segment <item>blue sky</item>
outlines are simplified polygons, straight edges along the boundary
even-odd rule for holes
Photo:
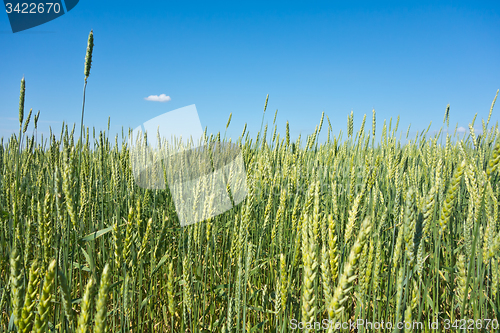
[[[284,134],[286,120],[290,122],[292,138],[312,133],[323,111],[330,117],[335,135],[341,130],[345,133],[347,116],[353,109],[355,129],[359,128],[363,115],[367,114],[367,130],[371,129],[371,111],[376,109],[379,135],[384,118],[401,116],[400,129],[405,133],[410,122],[412,131],[425,130],[432,120],[432,130],[438,130],[442,124],[446,105],[450,104],[450,127],[460,126],[466,128],[477,111],[476,129],[481,128],[481,118],[487,118],[491,103],[500,84],[500,1],[483,2],[427,1],[274,2],[268,1],[232,2],[179,2],[95,1],[82,0],[74,9],[56,20],[23,32],[12,34],[6,14],[0,14],[0,135],[7,137],[18,130],[17,116],[20,81],[24,74],[26,81],[26,107],[41,111],[39,131],[47,133],[50,125],[59,134],[62,121],[80,126],[84,61],[88,32],[93,28],[95,41],[93,64],[87,87],[85,125],[106,130],[108,116],[112,117],[110,134],[121,133],[121,126],[134,128],[146,121],[165,112],[196,103],[202,126],[213,132],[224,131],[229,114],[233,114],[228,136],[239,137],[246,122],[253,138],[259,130],[266,93],[270,95],[266,120],[271,125],[277,108],[278,130]],[[169,95],[171,100],[163,103],[144,100],[148,95]],[[498,103],[491,120],[493,124],[500,119]]]

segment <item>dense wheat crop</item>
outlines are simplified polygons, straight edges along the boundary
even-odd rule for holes
[[[20,133],[0,142],[0,330],[76,332],[287,332],[328,320],[341,323],[360,320],[382,324],[404,322],[422,322],[424,331],[429,331],[428,322],[437,322],[442,331],[458,331],[465,319],[468,329],[495,331],[499,318],[500,185],[499,181],[500,141],[498,126],[488,127],[493,104],[481,135],[474,135],[474,117],[468,133],[442,131],[431,136],[426,131],[403,143],[398,136],[398,123],[384,122],[382,131],[377,138],[374,111],[371,131],[360,130],[354,134],[352,114],[348,116],[347,136],[333,135],[328,117],[328,141],[320,143],[317,138],[323,127],[323,115],[314,134],[291,143],[288,128],[283,138],[272,123],[273,135],[267,138],[267,127],[253,139],[245,132],[234,142],[240,147],[245,164],[248,195],[242,203],[218,216],[181,228],[169,190],[146,190],[137,186],[131,170],[127,135],[110,138],[105,131],[97,133],[86,128],[81,142],[65,124],[60,134],[38,141],[26,131],[30,119],[20,112]],[[207,142],[221,141],[220,135],[206,137]],[[448,129],[449,108],[442,128]],[[24,104],[24,79],[21,96]],[[364,323],[357,331],[366,331]]]

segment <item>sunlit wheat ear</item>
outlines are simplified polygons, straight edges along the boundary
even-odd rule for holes
[[[269,223],[271,216],[271,210],[273,202],[273,196],[270,194],[269,194],[265,208],[264,213],[264,221],[262,229],[263,231],[261,238],[262,239]],[[273,190],[273,186],[271,186],[271,191]]]
[[[466,284],[467,277],[466,262],[465,256],[462,254],[460,254],[457,259],[457,290],[455,294],[456,298],[456,301],[458,305],[459,309],[461,309],[463,304],[462,304],[464,299],[464,295],[468,292]]]
[[[40,109],[34,117],[34,128],[36,131],[37,127],[38,121],[40,114]]]
[[[376,128],[376,113],[374,108],[372,111],[372,137],[375,138]]]
[[[80,314],[78,318],[78,324],[76,332],[79,333],[87,333],[89,321],[91,315],[92,297],[93,281],[91,277],[86,286],[84,294],[81,303],[81,310]]]
[[[464,160],[456,169],[448,190],[441,212],[439,222],[440,228],[439,232],[441,236],[445,230],[450,218],[454,203],[459,191],[459,187],[466,164]]]
[[[498,232],[492,243],[489,247],[488,255],[487,258],[488,260],[495,257],[499,254],[500,250],[500,232]]]
[[[354,159],[354,155],[353,155],[350,161],[349,170],[349,206],[350,208],[353,201],[353,197],[354,198],[356,183],[356,176],[357,178],[356,172],[356,168]]]
[[[306,214],[311,215],[312,213],[314,198],[315,187],[315,183],[311,182],[307,190],[305,208],[304,206],[304,210]],[[315,172],[314,168],[312,171],[313,175]]]
[[[275,290],[274,309],[275,314],[278,316],[281,314],[281,308],[282,310],[281,303],[281,291],[279,278],[275,279],[277,280],[275,284],[276,285]]]
[[[355,224],[357,218],[359,206],[361,200],[364,193],[362,192],[358,193],[353,203],[353,205],[349,212],[349,215],[347,224],[344,236],[344,244],[347,244],[346,245],[350,242],[353,232],[354,232]]]
[[[334,233],[334,228],[335,228],[332,215],[329,213],[328,220],[328,251],[330,263],[329,262],[329,267],[331,271],[331,281],[336,282],[338,275],[339,258],[337,241],[337,237]]]
[[[34,326],[36,332],[39,333],[46,332],[48,325],[51,310],[52,306],[51,307],[52,290],[54,282],[56,266],[56,260],[54,259],[49,265],[46,273],[38,307],[38,312],[35,318],[35,322]]]
[[[409,325],[405,325],[404,330],[405,328],[405,333],[410,333],[414,331],[412,330],[413,324],[412,315],[412,311],[411,307],[407,307],[407,308],[405,311],[404,319],[405,323],[409,323]]]
[[[287,120],[286,125],[286,139],[285,143],[286,147],[289,147],[290,143],[290,132],[289,123]]]
[[[404,229],[405,252],[411,266],[413,264],[414,256],[414,251],[413,244],[415,232],[416,222],[416,212],[415,191],[411,187],[407,194],[407,199],[405,215]]]
[[[85,100],[87,80],[90,74],[92,59],[93,49],[94,45],[93,30],[91,30],[90,34],[89,32],[86,54],[85,58],[84,75],[85,78],[84,83],[83,95],[82,108],[81,120],[80,133],[80,144],[83,144],[83,124],[84,118]],[[82,150],[80,148],[79,155],[79,165],[81,165],[81,154]]]
[[[284,254],[280,254],[280,283],[279,287],[280,291],[280,295],[281,309],[285,310],[287,299],[288,293],[287,286],[288,280],[287,275],[287,271],[286,258]]]
[[[85,65],[84,72],[85,78],[86,82],[90,74],[90,72],[92,61],[92,56],[94,44],[93,31],[92,29],[88,37],[87,52],[86,50]]]
[[[130,207],[128,216],[128,220],[126,224],[126,228],[123,249],[122,258],[123,256],[123,264],[128,267],[132,260],[130,259],[131,253],[131,248],[134,240],[133,229],[133,221],[134,211],[132,207]]]
[[[490,251],[495,245],[495,228],[493,218],[490,213],[487,213],[487,221],[484,238],[483,241],[483,263],[484,265],[488,265],[489,261],[490,258],[496,254],[496,253]]]
[[[348,117],[348,137],[352,137],[353,133],[353,111],[351,111],[350,115]]]
[[[170,311],[171,316],[173,316],[175,312],[174,293],[174,282],[175,284],[174,277],[174,273],[173,262],[171,261],[168,266],[168,272],[167,289],[168,307],[169,313]]]
[[[245,264],[245,279],[247,282],[250,276],[250,271],[254,254],[254,245],[251,243],[253,242],[248,242],[247,247],[247,254]]]
[[[231,298],[229,298],[228,303],[229,303],[228,305],[227,324],[227,331],[225,332],[229,333],[232,332],[233,324],[233,302]]]
[[[366,121],[366,114],[364,114],[362,121],[362,123],[359,131],[357,135],[358,135],[358,139],[359,139],[358,144],[358,146],[360,142],[361,144],[361,140],[362,138],[364,133],[364,129]]]
[[[487,174],[491,179],[491,174],[493,173],[497,170],[498,166],[500,163],[500,140],[498,140],[493,150],[493,152],[488,164],[487,170]]]
[[[430,231],[431,223],[433,216],[435,203],[435,199],[436,193],[438,189],[439,184],[434,184],[428,194],[424,203],[423,212],[423,231],[422,242],[427,240]]]
[[[21,81],[20,95],[19,104],[19,118],[20,128],[21,128],[24,116],[24,112],[25,96],[25,78],[23,77]]]
[[[20,327],[20,322],[22,318],[22,314],[24,293],[24,288],[23,286],[24,282],[22,268],[22,262],[21,255],[18,250],[15,244],[10,255],[10,285],[12,304],[12,312],[14,320],[15,327]]]
[[[499,90],[497,90],[497,91],[491,106],[490,109],[489,114],[487,120],[486,127],[487,127],[490,121],[491,116],[493,108],[495,104],[496,100],[498,96]]]
[[[106,332],[106,323],[107,305],[108,291],[110,286],[111,278],[110,266],[107,263],[104,268],[102,273],[98,295],[98,299],[96,305],[95,328],[94,333],[102,333]]]
[[[325,304],[327,308],[329,319],[331,319],[334,317],[334,313],[329,305],[331,302],[332,297],[332,293],[331,286],[332,282],[330,270],[329,256],[325,246],[323,246],[321,250],[321,279],[323,290]]]
[[[312,229],[312,222],[310,217],[306,216],[304,220],[304,225],[302,229],[302,238],[303,274],[302,297],[302,322],[309,322],[313,317],[316,311],[315,303],[316,301],[314,290],[314,283],[316,276],[317,261],[316,256],[316,243],[314,240]]]
[[[302,290],[302,322],[309,322],[313,318],[316,311],[315,302],[316,304],[316,298],[314,294],[314,281],[316,278],[316,269],[317,265],[316,254],[316,248],[315,243],[312,239],[312,232],[303,231],[303,248],[302,259],[304,266],[304,270]],[[310,218],[308,218],[307,224],[311,224]],[[309,225],[303,230],[310,229]]]
[[[443,124],[447,123],[447,127],[449,127],[449,118],[450,104],[448,104],[444,115]]]
[[[22,132],[23,134],[26,133],[29,123],[32,113],[32,108],[31,108],[26,119],[25,123],[23,127],[23,131]]]
[[[154,253],[154,258],[158,260],[159,257],[165,243],[165,240],[167,231],[167,227],[168,217],[164,217],[162,223],[162,228],[161,226],[158,242],[155,246]],[[206,231],[207,235],[207,244],[210,237],[210,229],[211,221],[207,221],[207,227]]]
[[[411,279],[412,283],[411,291],[411,295],[410,302],[406,304],[406,309],[404,318],[407,323],[412,323],[412,325],[410,326],[405,326],[405,332],[412,332],[413,324],[413,313],[417,310],[419,299],[420,301],[419,288],[418,283],[416,279]],[[409,293],[410,288],[408,285],[410,281],[408,279],[407,282],[406,292]]]
[[[499,281],[500,278],[499,273],[499,259],[495,258],[496,259],[492,260],[492,269],[491,267],[492,273],[492,293],[496,299],[498,299]]]
[[[152,218],[150,218],[147,224],[145,233],[144,233],[142,241],[141,246],[138,253],[138,258],[141,258],[146,250],[147,245],[148,245],[150,234],[151,234],[152,224],[153,223]]]
[[[278,235],[278,240],[277,242],[278,248],[282,248],[282,224],[283,216],[285,212],[286,199],[287,199],[285,190],[281,191],[279,206],[278,205],[278,210],[276,214],[276,218],[272,229],[271,236],[272,244],[275,244],[275,240],[277,233]]]
[[[338,284],[334,292],[332,300],[330,304],[331,309],[327,310],[330,312],[335,312],[336,318],[340,318],[341,313],[345,310],[345,304],[348,298],[348,294],[351,290],[353,281],[357,278],[356,271],[361,252],[367,240],[367,236],[370,234],[371,228],[371,222],[370,217],[366,217],[362,224],[356,241],[352,247],[350,254],[344,268]]]
[[[22,312],[22,319],[19,325],[19,332],[31,332],[34,320],[35,315],[35,311],[36,300],[38,292],[38,287],[40,275],[40,271],[37,261],[33,261],[29,273],[29,279],[24,302],[24,306]]]

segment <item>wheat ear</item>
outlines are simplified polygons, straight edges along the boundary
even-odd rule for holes
[[[345,310],[345,302],[347,301],[349,292],[352,288],[352,282],[357,278],[356,271],[361,253],[371,229],[371,221],[369,216],[367,216],[362,224],[356,241],[351,249],[351,251],[338,284],[334,292],[332,300],[329,306],[329,313],[334,311],[337,317]]]

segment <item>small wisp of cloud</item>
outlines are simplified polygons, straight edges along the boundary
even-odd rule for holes
[[[144,99],[148,101],[163,102],[167,102],[171,100],[170,96],[164,95],[166,94],[161,94],[159,95],[151,95],[145,98]]]
[[[465,133],[467,131],[466,128],[462,127],[458,127],[457,130],[458,133]]]

